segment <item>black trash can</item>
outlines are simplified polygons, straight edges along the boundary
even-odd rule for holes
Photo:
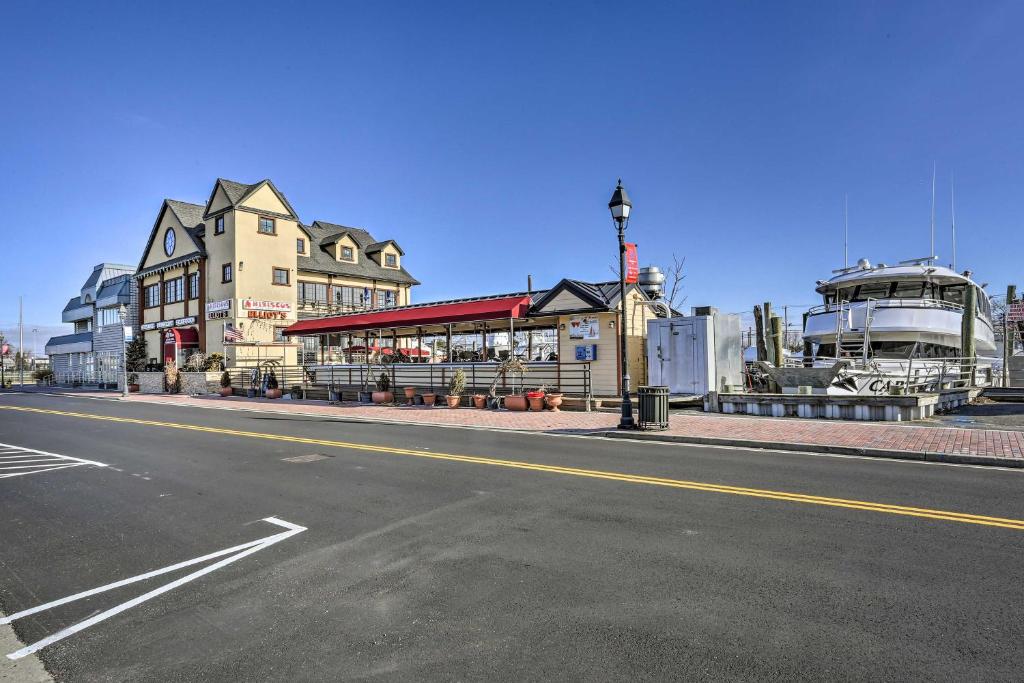
[[[669,386],[639,386],[638,391],[638,418],[637,425],[638,429],[651,431],[668,429],[669,423]]]

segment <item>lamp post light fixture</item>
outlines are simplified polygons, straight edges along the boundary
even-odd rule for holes
[[[628,367],[627,344],[627,322],[628,308],[626,301],[625,272],[626,268],[625,259],[626,248],[624,239],[630,216],[632,204],[625,189],[622,185],[620,178],[608,206],[613,220],[617,228],[619,251],[620,316],[620,345],[622,376],[622,396],[619,429],[635,429],[635,424],[632,412],[632,405],[630,397],[630,379]]]

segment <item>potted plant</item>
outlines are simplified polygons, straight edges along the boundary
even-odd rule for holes
[[[559,407],[563,401],[563,393],[553,392],[555,393],[546,393],[544,400],[546,405],[552,412],[559,412]]]
[[[498,366],[493,380],[489,388],[488,403],[494,410],[500,406],[496,393],[498,382],[510,375],[518,374],[521,380],[523,375],[527,372],[527,367],[517,358],[511,357],[502,361]],[[504,398],[504,404],[507,409],[515,411],[525,411],[527,407],[526,397],[521,394],[514,393]],[[513,385],[513,392],[516,390]]]
[[[303,398],[303,389],[301,385],[292,385],[290,392],[290,397],[294,400],[298,400]]]
[[[416,394],[416,387],[408,386],[404,388],[404,393],[407,400],[407,405],[413,405],[414,401],[413,400]]]
[[[433,392],[429,392],[422,395],[423,405],[430,407],[434,406],[436,402],[437,394]]]
[[[367,365],[366,371],[363,375],[363,382],[362,387],[358,393],[358,402],[367,404],[372,402],[372,397],[373,393],[368,389],[368,385],[372,371],[372,366]]]
[[[526,393],[526,398],[529,404],[529,409],[532,411],[539,411],[543,410],[544,400],[546,393],[546,387],[543,385],[534,390]]]
[[[265,397],[269,399],[278,399],[282,397],[283,392],[279,387],[279,383],[274,371],[271,369],[266,379],[266,390]]]
[[[378,404],[390,403],[394,401],[394,394],[390,391],[391,381],[388,372],[381,372],[376,381],[376,385],[377,391],[372,392],[372,399],[373,403]]]
[[[487,406],[487,400],[488,396],[485,394],[474,394],[472,397],[474,407],[478,409],[485,409]]]
[[[227,397],[232,395],[233,391],[229,372],[225,370],[222,374],[220,380],[220,395],[223,397]]]
[[[165,388],[168,393],[177,393],[180,389],[180,377],[178,369],[175,362],[171,361],[166,364],[164,369],[165,383]]]
[[[246,392],[248,398],[254,398],[257,394],[261,381],[261,375],[258,367],[253,367],[250,372],[249,379],[250,385]]]
[[[465,390],[465,372],[459,367],[453,374],[448,384],[448,392],[446,396],[446,401],[449,408],[456,408],[460,406],[462,392]]]
[[[137,373],[132,372],[127,375],[128,389],[129,393],[136,393],[140,391],[139,379]]]

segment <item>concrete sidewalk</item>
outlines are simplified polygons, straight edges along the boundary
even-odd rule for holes
[[[132,394],[127,400],[133,402],[323,416],[328,418],[560,434],[597,435],[618,438],[859,455],[1024,468],[1024,432],[992,429],[968,429],[818,420],[732,416],[697,413],[675,414],[670,417],[670,429],[660,432],[621,432],[616,429],[617,414],[598,412],[519,412],[480,410],[468,408],[382,406],[347,403],[339,405],[315,401],[267,400],[236,397]],[[105,392],[94,394],[79,392],[71,395],[112,399],[121,397]]]

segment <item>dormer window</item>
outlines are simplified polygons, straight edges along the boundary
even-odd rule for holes
[[[396,254],[392,253],[385,253],[385,267],[397,268],[397,258]]]
[[[352,247],[342,246],[340,250],[340,260],[349,261],[354,261],[354,252]]]

